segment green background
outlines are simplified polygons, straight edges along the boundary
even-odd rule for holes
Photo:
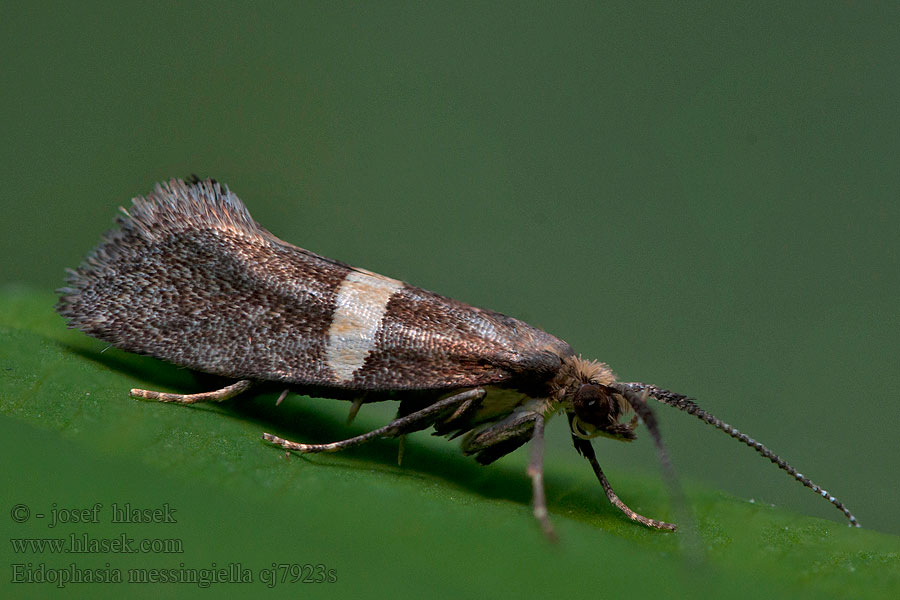
[[[900,581],[898,442],[900,250],[900,8],[872,3],[586,4],[452,3],[406,4],[55,4],[0,4],[0,283],[0,436],[5,462],[0,524],[13,536],[52,535],[34,520],[20,525],[4,517],[15,502],[43,509],[127,502],[148,507],[168,502],[179,509],[179,524],[132,526],[128,534],[183,538],[186,552],[179,556],[79,556],[79,565],[204,566],[239,562],[255,571],[274,563],[323,563],[339,573],[338,585],[277,586],[273,593],[355,597],[370,588],[405,595],[653,594],[694,595],[698,589],[880,597]],[[390,406],[366,408],[352,427],[342,424],[346,405],[292,397],[278,412],[265,394],[219,408],[184,409],[129,400],[129,386],[192,392],[202,388],[183,370],[119,352],[66,328],[51,308],[65,268],[76,266],[111,224],[116,209],[160,180],[191,173],[229,184],[266,228],[302,247],[530,322],[563,338],[586,356],[608,362],[623,379],[645,381],[695,396],[709,411],[761,440],[847,504],[867,530],[848,530],[838,512],[741,445],[687,416],[659,407],[660,424],[697,520],[697,532],[672,537],[642,530],[609,508],[586,463],[573,452],[562,421],[549,423],[547,466],[548,501],[563,542],[550,548],[531,521],[524,451],[483,469],[443,440],[413,436],[403,470],[395,467],[392,441],[337,456],[290,459],[257,440],[264,429],[299,439],[329,441],[376,426],[391,416]],[[632,444],[596,441],[600,460],[622,498],[651,517],[674,518],[648,439]],[[183,594],[194,585],[135,587],[135,594]],[[122,528],[106,524],[64,531],[115,536]],[[26,559],[62,567],[72,561],[43,553]],[[18,585],[16,594],[49,594],[48,585]],[[262,594],[264,585],[211,588]],[[120,594],[122,587],[91,587],[91,594]]]

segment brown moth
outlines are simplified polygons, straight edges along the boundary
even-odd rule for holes
[[[73,327],[122,349],[159,358],[181,366],[237,380],[217,391],[186,395],[131,389],[133,397],[180,403],[211,402],[229,399],[262,381],[285,385],[279,403],[290,390],[313,396],[352,400],[351,415],[364,403],[389,399],[400,400],[397,418],[385,426],[357,437],[326,444],[302,444],[263,433],[263,439],[289,450],[305,453],[337,451],[381,437],[396,437],[433,427],[436,435],[462,438],[462,451],[486,465],[531,441],[529,472],[533,488],[533,512],[545,533],[553,537],[543,486],[543,441],[545,421],[557,413],[565,414],[576,450],[589,461],[610,502],[633,520],[655,529],[674,530],[675,525],[637,515],[616,496],[599,465],[590,440],[598,436],[633,441],[638,423],[643,421],[655,443],[665,468],[669,466],[649,400],[655,400],[692,414],[749,446],[837,507],[857,527],[856,519],[843,504],[761,444],[699,408],[685,396],[647,384],[618,382],[606,364],[581,359],[566,342],[516,319],[454,300],[311,252],[282,241],[254,221],[238,197],[216,181],[195,179],[158,185],[147,197],[138,197],[77,270],[70,270],[56,309]]]

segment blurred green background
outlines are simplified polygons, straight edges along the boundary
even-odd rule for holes
[[[898,535],[900,296],[900,7],[873,3],[588,4],[472,3],[463,4],[231,3],[5,3],[0,6],[0,252],[0,279],[9,298],[35,292],[38,327],[112,373],[122,393],[136,382],[177,391],[190,378],[174,368],[143,378],[154,361],[133,360],[73,332],[51,312],[52,291],[110,227],[117,208],[164,179],[196,173],[228,183],[266,228],[299,246],[530,322],[563,338],[585,356],[607,361],[623,379],[645,381],[695,396],[706,409],[764,442],[847,504],[866,528]],[[3,454],[37,462],[11,474],[2,499],[12,505],[16,491],[63,503],[109,501],[111,474],[135,495],[172,492],[186,513],[194,505],[192,548],[234,549],[221,558],[261,566],[277,559],[240,547],[240,540],[290,531],[292,525],[272,518],[252,527],[259,498],[242,510],[222,500],[196,463],[186,471],[197,487],[165,472],[165,462],[127,451],[115,465],[118,420],[104,423],[105,404],[76,428],[25,405],[10,390],[48,393],[2,364]],[[413,531],[387,530],[392,543],[352,532],[366,516],[402,525],[404,506],[387,501],[374,516],[352,484],[316,490],[318,501],[346,509],[347,521],[328,513],[315,531],[334,531],[343,549],[310,550],[291,560],[347,560],[342,579],[364,587],[363,567],[372,556],[394,551],[395,591],[517,589],[516,556],[504,556],[495,579],[432,580],[420,561],[441,561],[443,578],[473,567],[453,564]],[[746,448],[695,420],[660,407],[663,432],[685,486],[698,485],[840,523],[842,515]],[[475,486],[459,501],[478,512],[484,495],[513,499],[523,544],[544,544],[528,518],[524,455],[480,473],[448,443],[419,435],[404,471],[414,479],[433,460],[456,473],[450,480],[499,477],[498,489]],[[596,442],[602,464],[627,502],[630,486],[659,479],[653,447],[645,437],[632,445]],[[557,468],[614,523],[587,464],[575,455],[562,421],[549,424],[548,475]],[[286,463],[305,469],[394,469],[389,443],[372,455]],[[121,416],[163,410],[169,427],[210,413],[135,404],[121,395]],[[456,560],[487,541],[453,538],[453,525],[467,520],[437,512],[425,520],[461,547]],[[281,454],[256,442],[260,423],[249,423],[241,439],[221,441],[269,459]],[[390,407],[377,407],[347,430],[336,415],[330,435],[377,425],[390,415]],[[39,447],[84,458],[91,471],[76,475]],[[667,508],[663,488],[652,487],[643,511],[655,517]],[[625,543],[597,528],[597,547]],[[16,346],[13,322],[1,343],[9,354]],[[252,481],[224,486],[239,498]],[[606,586],[600,565],[585,581]],[[300,528],[307,531],[303,507],[291,507]],[[215,462],[222,448],[212,444],[203,460]],[[476,530],[494,540],[490,519]],[[136,426],[129,435],[154,436]]]

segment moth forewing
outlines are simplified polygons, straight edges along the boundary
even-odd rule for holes
[[[656,529],[673,530],[674,525],[637,515],[618,498],[598,464],[590,439],[600,436],[631,441],[639,421],[644,423],[656,444],[664,467],[669,464],[648,398],[688,412],[745,443],[834,504],[857,526],[856,519],[842,504],[758,442],[700,409],[690,398],[651,385],[619,382],[606,364],[581,359],[566,342],[514,318],[472,306],[305,250],[281,240],[255,222],[239,198],[214,179],[160,183],[147,197],[137,197],[85,261],[69,274],[56,308],[72,327],[125,350],[148,355],[185,367],[237,380],[223,389],[188,396],[132,389],[131,396],[180,403],[223,401],[248,390],[256,382],[278,382],[286,390],[353,401],[351,418],[364,402],[399,399],[398,417],[370,433],[327,444],[303,444],[264,434],[265,440],[297,452],[332,452],[382,437],[399,437],[432,427],[437,435],[462,436],[462,451],[485,465],[531,442],[528,472],[533,488],[533,513],[548,536],[553,537],[545,500],[542,457],[545,422],[556,413],[565,413],[576,450],[589,461],[610,502],[635,521]]]

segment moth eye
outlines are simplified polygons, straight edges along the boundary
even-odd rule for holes
[[[595,384],[582,384],[575,394],[573,401],[573,407],[575,412],[579,419],[586,423],[597,426],[607,425],[610,420],[610,405],[602,387]]]

